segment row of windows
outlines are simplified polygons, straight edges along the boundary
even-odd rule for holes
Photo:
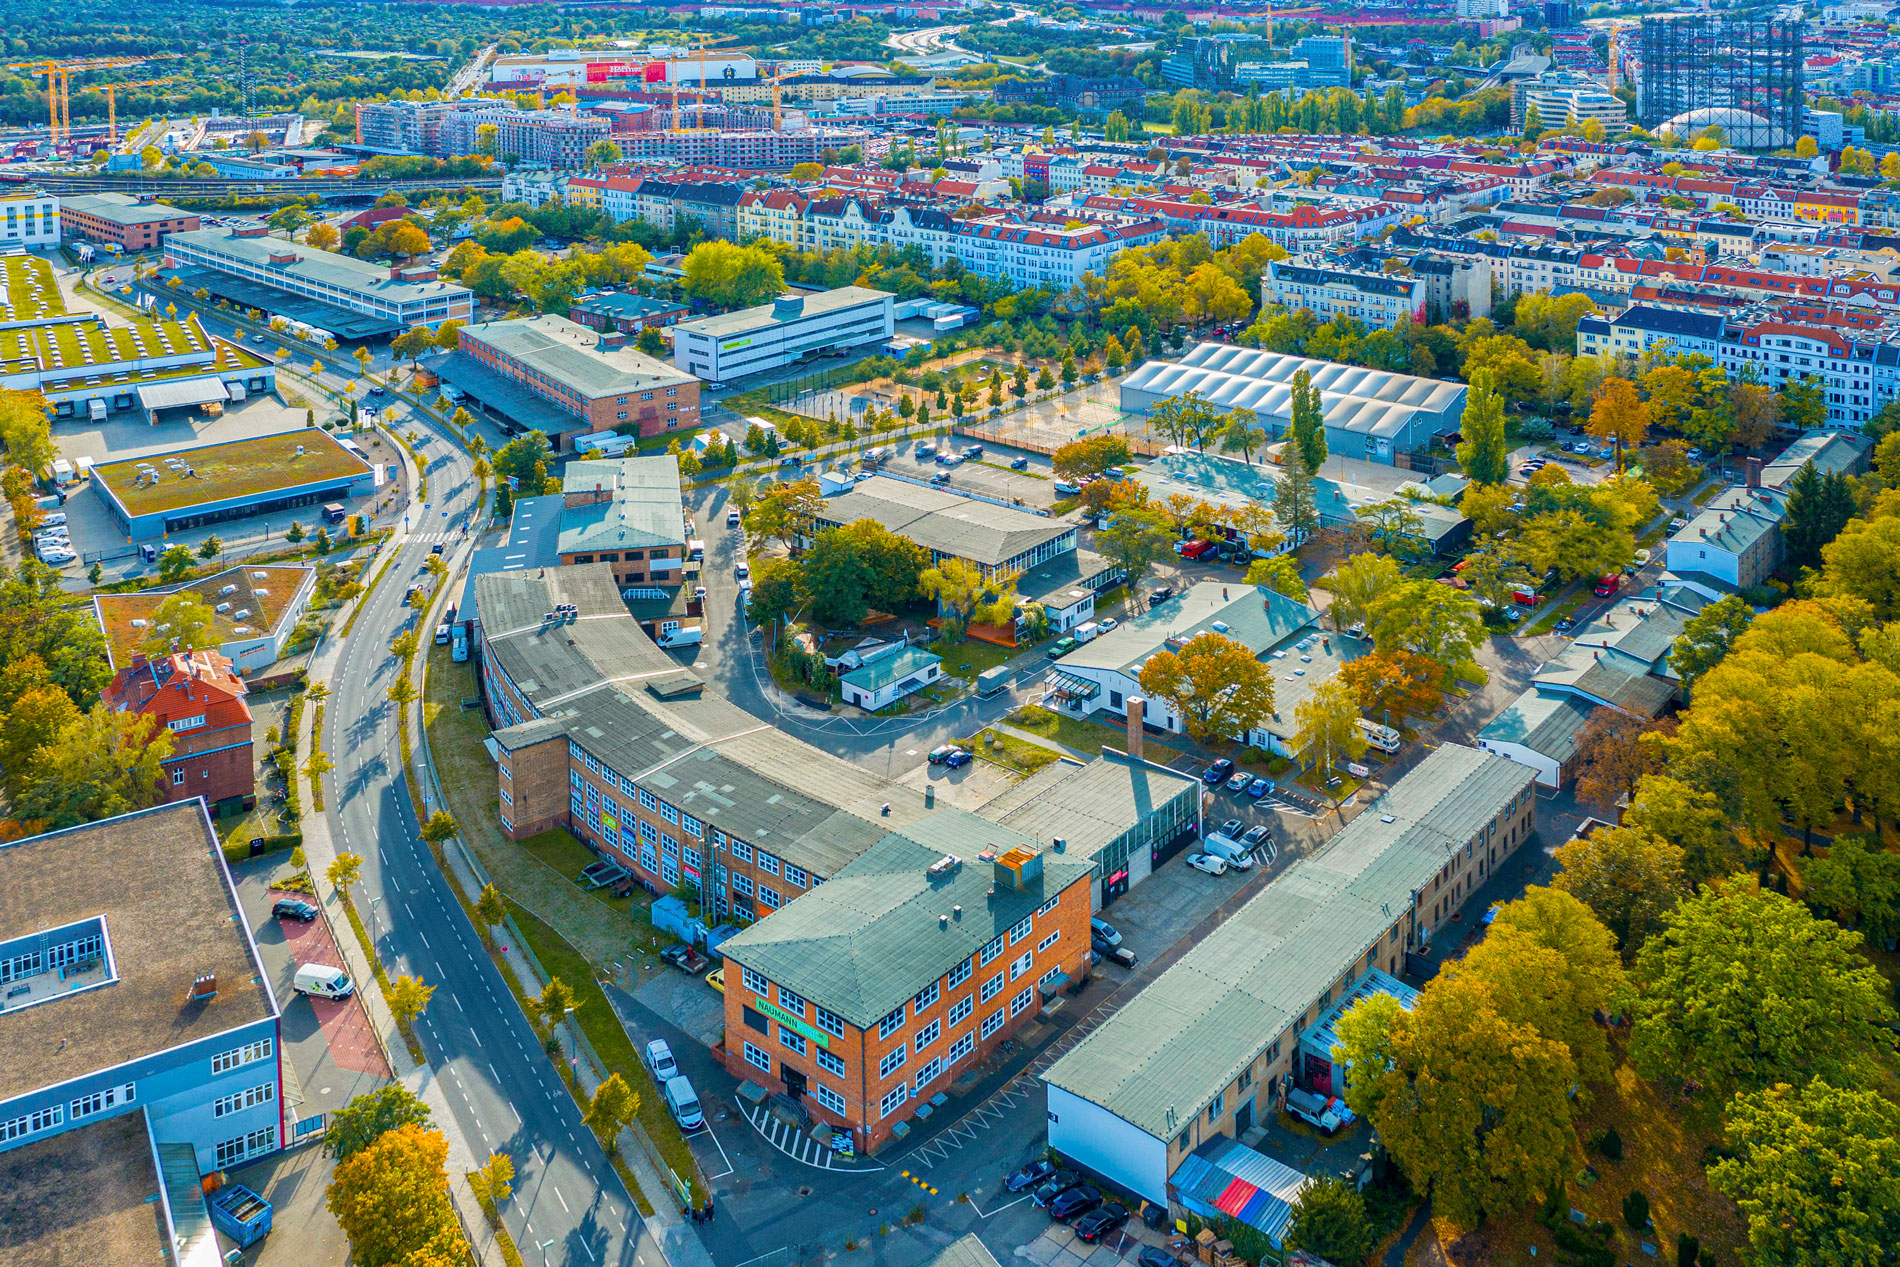
[[[88,1094],[72,1101],[69,1106],[70,1115],[73,1121],[133,1102],[136,1094],[136,1084],[124,1084]]]
[[[64,1122],[65,1109],[61,1106],[53,1106],[4,1121],[0,1121],[0,1144],[57,1127]]]
[[[216,1163],[219,1168],[225,1168],[275,1149],[276,1127],[272,1125],[220,1142],[215,1149]]]
[[[264,1083],[219,1098],[213,1102],[214,1117],[221,1117],[275,1100],[276,1090],[274,1083]]]
[[[273,1049],[272,1039],[265,1038],[216,1055],[212,1059],[212,1073],[216,1075],[270,1057]]]

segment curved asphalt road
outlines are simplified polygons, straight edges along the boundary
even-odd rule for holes
[[[433,542],[447,539],[450,560],[465,553],[473,539],[460,536],[476,507],[471,458],[436,424],[409,417],[403,429],[424,428],[433,437],[423,446],[431,503],[411,509],[409,535],[359,617],[329,683],[326,742],[334,767],[329,811],[337,845],[364,857],[357,895],[390,975],[413,974],[438,987],[418,1032],[464,1136],[478,1158],[503,1150],[514,1157],[517,1176],[505,1220],[529,1264],[635,1264],[662,1267],[665,1260],[506,987],[417,831],[418,817],[401,774],[395,707],[385,696],[398,668],[387,646],[418,614],[401,603],[405,589],[419,578]],[[328,385],[341,386],[342,378],[326,374]],[[422,631],[424,651],[433,631]]]

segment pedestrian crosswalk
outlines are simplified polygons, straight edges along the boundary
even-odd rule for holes
[[[459,531],[424,531],[408,533],[405,539],[408,543],[433,544],[441,543],[446,544],[461,539],[462,535]]]
[[[765,1105],[741,1105],[744,1114],[754,1127],[773,1147],[802,1164],[824,1170],[849,1170],[882,1169],[872,1164],[848,1161],[828,1147],[770,1112]]]

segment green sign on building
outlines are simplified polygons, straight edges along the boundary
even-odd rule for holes
[[[770,1016],[791,1027],[796,1031],[822,1047],[829,1047],[829,1036],[767,1000],[760,997],[755,999],[756,1006]]]

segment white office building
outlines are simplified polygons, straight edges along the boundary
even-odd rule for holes
[[[893,295],[854,285],[816,294],[785,294],[766,305],[680,323],[673,328],[673,362],[677,367],[717,386],[758,372],[785,367],[825,352],[885,342],[894,334]]]
[[[36,188],[0,193],[0,250],[24,247],[31,249],[56,247],[60,240],[60,202],[56,196]]]

